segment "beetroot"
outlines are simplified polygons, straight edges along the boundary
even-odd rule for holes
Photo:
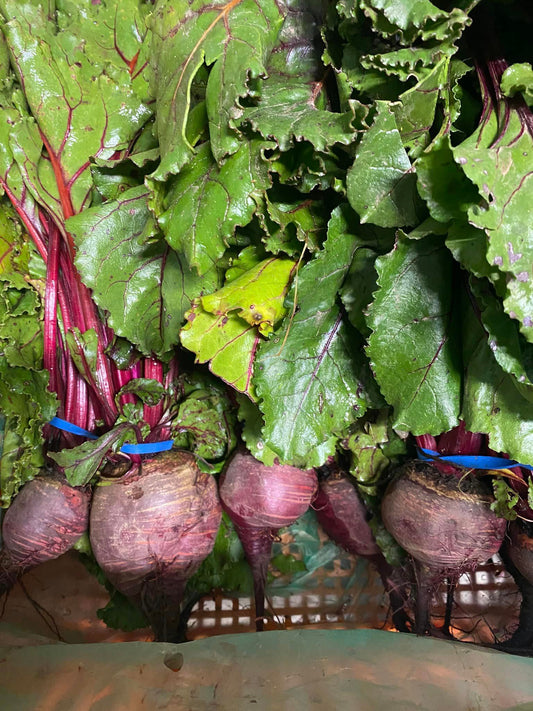
[[[2,527],[3,545],[0,557],[0,595],[9,590],[20,575],[39,564],[56,558],[70,549],[87,529],[88,523],[90,494],[89,489],[71,487],[61,475],[55,473],[45,476],[40,476],[27,483],[15,498],[5,513]]]
[[[473,570],[499,550],[506,528],[506,521],[498,517],[490,508],[492,496],[478,479],[471,477],[463,479],[439,473],[436,468],[424,462],[415,460],[406,463],[400,470],[397,477],[387,488],[382,503],[382,518],[386,527],[401,546],[411,555],[415,562],[417,591],[416,630],[418,634],[423,634],[429,630],[429,605],[432,594],[445,578],[455,582],[462,573]]]
[[[191,453],[170,451],[143,462],[138,474],[125,476],[111,483],[106,482],[96,487],[90,517],[90,540],[96,560],[112,584],[135,603],[143,612],[152,626],[156,641],[179,642],[180,608],[187,581],[211,551],[219,528],[222,513],[215,480],[211,475],[201,472]]]
[[[368,512],[360,498],[355,487],[345,474],[338,471],[321,482],[313,505],[316,511],[317,518],[322,527],[329,537],[351,553],[358,556],[371,557],[381,553],[368,523]]]
[[[265,608],[264,592],[273,539],[280,528],[295,522],[308,508],[316,492],[317,480],[314,470],[303,470],[287,465],[265,466],[248,453],[238,452],[232,459],[221,478],[219,490],[222,504],[235,526],[253,573],[256,620],[256,631],[262,631]]]
[[[530,652],[533,645],[533,525],[525,522],[516,520],[509,524],[508,534],[501,550],[501,554],[508,570],[513,576],[522,596],[518,626],[512,637],[504,642],[501,646],[510,651],[524,650]]]
[[[313,504],[318,520],[326,534],[339,545],[354,555],[366,558],[375,566],[382,580],[391,602],[393,622],[399,631],[408,631],[410,626],[408,617],[405,611],[405,592],[407,588],[407,581],[403,579],[403,571],[390,565],[386,560],[376,542],[368,521],[369,514],[358,493],[350,477],[337,468],[330,469],[330,475],[319,482],[319,489]]]

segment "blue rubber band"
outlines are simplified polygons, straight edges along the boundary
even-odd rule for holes
[[[55,417],[50,420],[50,424],[59,429],[94,440],[99,438],[97,436],[84,429],[58,417]]]
[[[129,454],[145,454],[156,453],[171,450],[174,443],[173,440],[163,441],[150,443],[128,444],[124,444],[120,451]]]
[[[489,470],[496,470],[513,468],[518,466],[528,470],[533,471],[533,466],[521,464],[514,460],[499,457],[480,455],[441,455],[435,451],[423,448],[418,448],[418,458],[425,461],[437,460],[467,468]]]
[[[174,443],[172,439],[158,442],[133,444],[124,444],[120,451],[127,454],[148,454],[171,450]],[[49,424],[59,429],[94,440],[99,438],[92,433],[67,421],[57,417],[51,419]]]

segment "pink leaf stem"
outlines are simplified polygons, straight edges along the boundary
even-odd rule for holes
[[[157,359],[148,357],[144,361],[144,377],[155,380],[162,384],[164,375],[162,363]],[[146,423],[153,429],[162,417],[164,410],[164,402],[162,401],[154,406],[144,405],[143,412],[143,416]]]

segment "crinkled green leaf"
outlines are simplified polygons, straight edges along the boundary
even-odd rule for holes
[[[295,143],[305,140],[311,143],[317,151],[325,151],[335,143],[348,144],[353,141],[355,130],[352,123],[356,115],[352,108],[340,114],[327,109],[325,89],[321,81],[322,66],[318,48],[320,19],[315,14],[319,9],[311,3],[288,3],[285,20],[276,45],[267,67],[268,76],[262,83],[260,96],[255,106],[243,108],[240,114],[241,121],[248,124],[265,138],[275,140],[282,151],[286,151]]]
[[[324,33],[327,45],[327,49],[324,55],[324,61],[334,66],[342,88],[342,92],[347,102],[350,89],[355,89],[360,93],[375,99],[381,99],[394,101],[405,89],[405,84],[395,73],[391,76],[380,66],[377,70],[370,66],[369,58],[374,54],[387,53],[391,50],[390,46],[384,42],[374,33],[374,29],[371,24],[358,8],[352,15],[351,10],[348,18],[337,18],[338,26],[334,27],[335,23],[330,19],[331,30]],[[363,58],[368,61],[365,68],[362,64]],[[341,10],[341,3],[337,3],[337,9]]]
[[[149,627],[149,623],[138,606],[134,605],[131,600],[114,588],[110,591],[110,598],[107,604],[102,608],[96,609],[96,615],[98,619],[102,620],[108,628],[119,630],[126,632]]]
[[[500,517],[510,520],[515,520],[517,516],[514,507],[520,498],[518,493],[507,484],[503,479],[496,478],[492,480],[492,484],[495,500],[491,503],[490,508]]]
[[[159,217],[159,223],[170,245],[184,255],[189,265],[196,268],[200,275],[207,274],[223,255],[237,227],[247,225],[251,220],[262,198],[262,194],[270,185],[267,166],[261,154],[265,144],[258,141],[243,141],[237,151],[220,168],[213,157],[208,143],[204,144],[190,162],[173,181],[164,201],[163,210]]]
[[[300,194],[311,194],[318,189],[322,190],[333,189],[338,192],[344,192],[344,170],[340,165],[335,151],[320,152],[315,150],[312,144],[306,141],[298,142],[289,150],[284,152],[276,151],[269,158],[271,170],[279,179],[280,184],[288,191],[283,200],[290,201],[292,197],[286,186],[290,186],[297,189]],[[272,194],[271,199],[276,200],[276,194]],[[273,191],[277,192],[275,186]],[[299,199],[294,195],[294,199]]]
[[[317,107],[313,100],[313,87],[305,83],[301,84],[294,82],[291,86],[283,77],[273,77],[265,81],[258,107],[243,110],[242,118],[265,139],[276,140],[281,150],[288,150],[295,141],[307,140],[318,150],[324,151],[331,145],[336,143],[348,145],[353,141],[355,133],[352,123],[355,117],[354,112],[348,111],[342,114],[337,114]]]
[[[510,66],[504,71],[500,83],[500,87],[504,95],[511,97],[520,92],[529,106],[533,105],[533,69],[530,63],[524,63],[517,63]]]
[[[267,447],[277,452],[281,460],[300,466],[319,465],[335,450],[334,433],[338,433],[365,412],[367,401],[366,378],[362,377],[365,366],[357,339],[344,322],[336,301],[337,294],[351,263],[356,245],[341,212],[337,210],[331,219],[328,238],[323,251],[299,271],[293,290],[297,288],[298,308],[293,318],[287,317],[282,327],[271,340],[261,345],[254,369],[254,380],[265,422],[262,439]],[[294,290],[288,296],[289,304],[294,297]]]
[[[176,438],[185,435],[187,448],[203,459],[212,460],[221,459],[227,453],[232,437],[232,424],[231,417],[228,412],[228,402],[223,403],[224,407],[216,407],[222,400],[214,391],[204,390],[195,390],[180,404],[177,416],[172,422],[172,435]],[[179,445],[179,439],[176,440]]]
[[[389,425],[389,411],[385,409],[378,412],[376,417],[371,419],[364,418],[357,422],[349,436],[343,440],[343,447],[351,452],[353,456],[350,472],[360,485],[364,485],[366,494],[375,496],[377,494],[376,487],[391,462],[387,455],[386,448],[390,441],[399,439],[391,429]]]
[[[226,590],[234,593],[239,592],[250,594],[252,590],[252,579],[250,567],[245,560],[241,542],[228,516],[224,512],[213,550],[203,562],[199,569],[189,580],[187,590],[192,594],[206,594],[211,593],[215,590]]]
[[[36,476],[44,463],[42,427],[56,414],[58,404],[55,395],[48,391],[48,372],[32,370],[20,367],[10,367],[4,358],[0,358],[0,411],[6,418],[2,457],[0,463],[0,485],[2,506],[8,505],[11,498],[22,484]]]
[[[404,149],[394,116],[387,103],[379,101],[378,112],[372,126],[365,134],[358,147],[354,163],[347,173],[347,196],[351,205],[359,214],[363,223],[369,222],[382,227],[407,226],[417,223],[417,207],[416,180],[411,163]]]
[[[0,203],[0,352],[10,366],[19,366],[33,370],[41,370],[43,366],[43,317],[39,292],[34,288],[28,275],[30,254],[29,245],[23,241],[25,237],[13,219],[13,212],[9,205]]]
[[[278,322],[286,313],[284,302],[292,274],[296,263],[289,259],[271,258],[261,262],[257,265],[240,276],[234,279],[216,292],[205,296],[201,298],[202,307],[207,311],[216,315],[227,315],[230,311],[237,310],[237,315],[242,318],[250,325],[257,326],[260,333],[266,337],[272,332],[274,324]]]
[[[177,173],[194,155],[194,147],[187,138],[187,127],[191,106],[194,102],[193,87],[196,76],[205,63],[210,69],[205,91],[212,151],[218,161],[239,148],[240,141],[233,122],[239,99],[251,93],[250,83],[264,74],[266,61],[276,39],[282,19],[279,6],[274,0],[217,0],[206,2],[199,0],[192,4],[183,0],[158,0],[150,22],[154,37],[152,56],[156,102],[156,121],[155,128],[161,148],[161,164],[153,175],[155,180],[165,180],[168,175]]]
[[[78,247],[76,264],[86,285],[91,288],[96,303],[108,312],[108,322],[117,334],[128,339],[147,355],[167,353],[177,343],[185,312],[200,293],[217,285],[216,273],[207,274],[201,279],[182,264],[178,256],[161,237],[145,238],[154,232],[153,217],[148,208],[148,191],[141,185],[124,193],[120,200],[86,210],[68,221],[68,227],[74,236]]]
[[[466,141],[455,149],[455,158],[471,181],[478,187],[483,203],[470,209],[468,218],[477,227],[485,230],[488,237],[487,259],[490,265],[496,266],[506,275],[508,294],[504,301],[506,312],[518,321],[522,332],[529,341],[533,341],[533,292],[532,288],[533,274],[531,267],[533,260],[533,227],[530,217],[530,211],[533,200],[533,172],[531,168],[531,157],[533,153],[533,138],[521,122],[517,113],[513,111],[505,133],[494,145],[479,144],[472,140]]]
[[[383,35],[393,35],[399,32],[403,43],[410,44],[417,38],[424,40],[434,39],[442,42],[451,43],[460,37],[464,28],[470,21],[467,14],[457,6],[449,12],[440,9],[428,0],[361,0],[361,6],[365,12],[373,21],[374,27]]]
[[[46,205],[50,197],[58,199],[66,216],[79,210],[86,204],[91,186],[90,157],[107,158],[126,147],[149,116],[151,112],[136,95],[129,82],[123,80],[129,73],[125,63],[123,76],[119,82],[102,72],[100,56],[100,42],[80,41],[75,22],[58,34],[53,15],[49,15],[41,4],[33,6],[26,4],[22,14],[19,2],[3,0],[0,8],[5,19],[3,29],[31,113],[38,125],[49,159],[36,161],[34,155],[16,157],[18,161],[28,160],[34,163],[30,172],[48,175],[52,170],[58,186],[49,193],[50,181],[46,176],[42,186],[32,185],[36,197]],[[76,52],[65,53],[66,34],[76,37]],[[114,27],[103,23],[101,28],[107,28],[107,46],[114,46],[115,40]],[[27,149],[20,144],[19,149],[24,154]],[[34,149],[38,148],[38,142],[34,140]]]
[[[395,116],[397,125],[405,148],[411,151],[411,155],[418,155],[423,148],[428,144],[430,132],[434,122],[437,103],[449,69],[449,59],[445,57],[439,60],[435,66],[431,66],[430,71],[423,75],[417,83],[399,96],[400,103],[392,106]]]
[[[161,383],[156,380],[147,378],[134,378],[127,383],[122,387],[117,395],[118,400],[122,394],[132,393],[139,397],[142,402],[150,406],[154,406],[158,404],[165,394],[165,388]]]
[[[277,230],[270,228],[270,236],[265,239],[265,244],[274,254],[279,250],[299,256],[302,249],[302,242],[312,253],[320,248],[325,236],[327,224],[327,213],[323,202],[310,199],[307,195],[297,194],[291,200],[289,192],[285,189],[286,196],[284,200],[267,199],[267,209],[270,220],[279,226],[281,235],[276,235]]]
[[[453,280],[453,267],[451,257],[439,238],[427,238],[419,241],[399,241],[391,253],[378,259],[376,263],[379,288],[369,309],[368,324],[372,330],[367,349],[373,371],[384,396],[394,409],[393,417],[394,427],[418,435],[426,433],[438,434],[455,426],[459,415],[461,387],[461,354],[457,352],[457,329],[452,312]]]

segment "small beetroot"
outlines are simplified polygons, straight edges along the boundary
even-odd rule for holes
[[[368,522],[369,513],[359,495],[351,478],[335,466],[327,466],[328,477],[320,480],[318,492],[313,503],[318,521],[328,536],[341,547],[354,555],[368,559],[377,569],[391,602],[393,622],[399,631],[408,631],[410,627],[408,617],[405,611],[406,602],[405,595],[407,588],[407,581],[403,579],[403,571],[390,565],[381,552]]]
[[[512,575],[520,591],[522,598],[518,626],[511,637],[500,646],[511,651],[525,650],[530,651],[533,646],[533,524],[517,520],[510,523],[507,535],[501,550],[501,554],[508,570]]]
[[[0,556],[0,594],[7,592],[15,582],[18,577],[28,570],[46,561],[55,559],[70,549],[87,529],[89,512],[90,492],[87,488],[78,488],[70,486],[61,474],[51,473],[36,478],[26,484],[17,495],[5,513],[2,528],[3,544]]]
[[[264,592],[273,539],[280,528],[292,524],[308,509],[317,489],[317,479],[314,470],[303,470],[287,465],[266,466],[247,453],[239,452],[233,457],[221,478],[219,490],[223,507],[234,524],[243,546],[246,557],[251,567],[254,581],[254,590],[257,631],[262,631],[265,608]]]

